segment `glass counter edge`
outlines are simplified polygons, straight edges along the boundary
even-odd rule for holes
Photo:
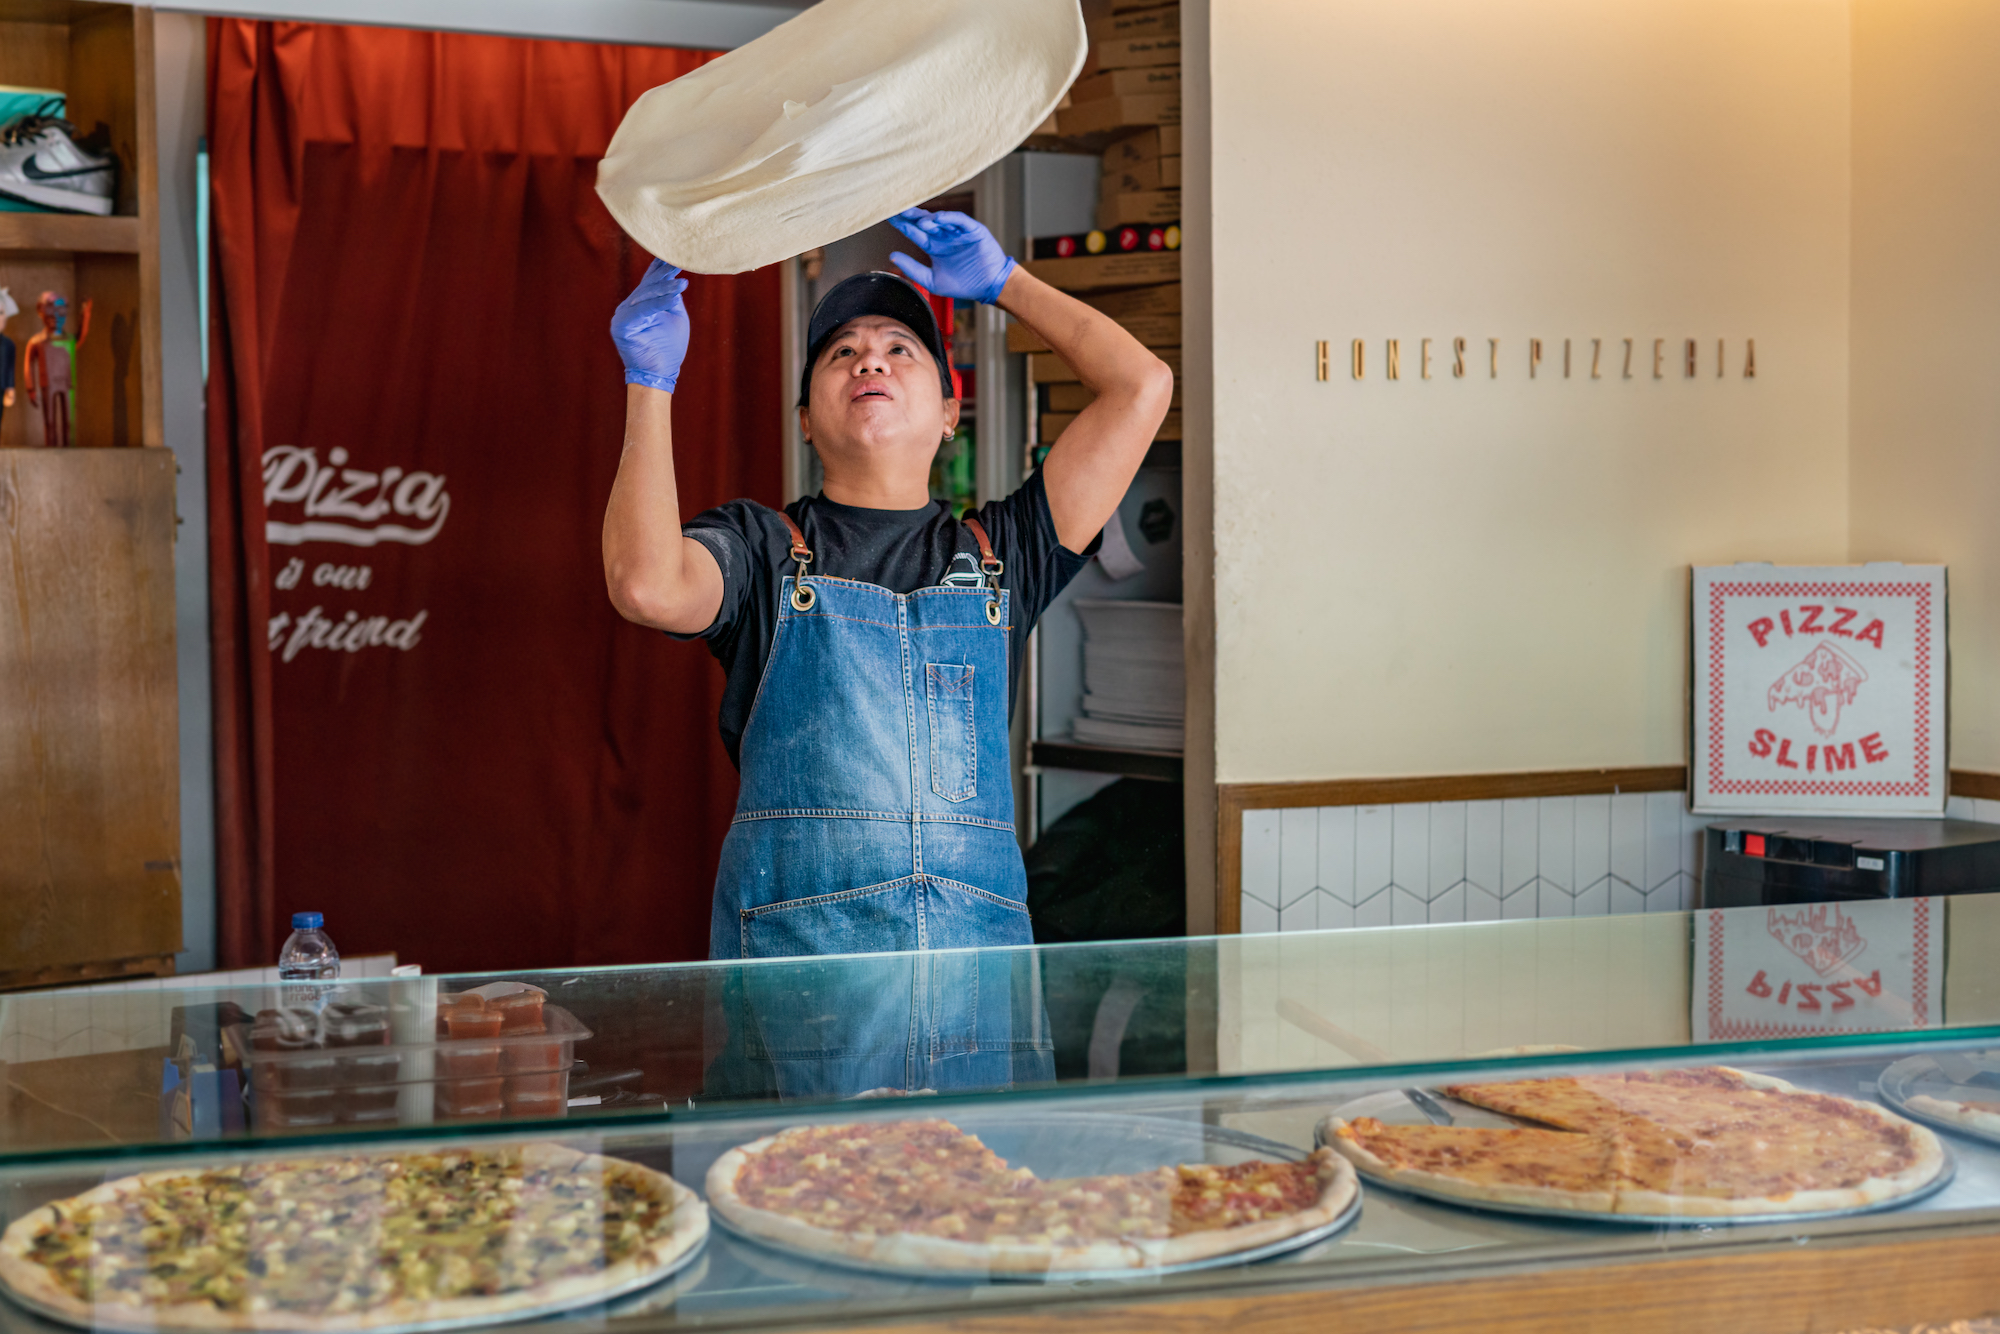
[[[1134,1077],[984,1090],[942,1091],[924,1094],[919,1103],[885,1099],[736,1102],[559,1118],[451,1121],[310,1133],[98,1144],[17,1151],[0,1146],[0,1165],[9,1168],[147,1159],[179,1159],[198,1155],[259,1156],[409,1142],[634,1137],[671,1128],[779,1120],[822,1123],[840,1115],[876,1120],[903,1106],[927,1119],[950,1116],[950,1110],[985,1107],[1002,1100],[1015,1107],[1142,1099],[1178,1094],[1209,1100],[1233,1094],[1276,1094],[1327,1083],[1364,1085],[1367,1091],[1446,1082],[1435,1077],[1499,1070],[1556,1073],[1580,1068],[1661,1064],[1676,1067],[1745,1063],[1745,1058],[1808,1057],[1835,1052],[1905,1048],[1927,1052],[2000,1046],[2000,1024],[1975,1027],[1877,1031],[1712,1044],[1554,1052],[1542,1051],[1457,1059],[1235,1074],[1206,1073]]]

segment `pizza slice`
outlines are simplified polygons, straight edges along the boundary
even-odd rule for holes
[[[1366,1116],[1353,1122],[1334,1120],[1330,1146],[1368,1173],[1385,1181],[1470,1200],[1584,1212],[1611,1212],[1615,1197],[1615,1141],[1609,1137],[1550,1129],[1386,1124]]]

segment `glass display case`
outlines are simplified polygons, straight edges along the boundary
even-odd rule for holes
[[[26,994],[0,999],[0,1051],[41,1056],[37,1034],[87,1032],[86,1051],[7,1063],[0,1135],[0,1209],[11,1225],[99,1187],[147,1173],[267,1182],[300,1162],[477,1161],[574,1150],[562,1162],[637,1164],[692,1217],[737,1150],[798,1127],[855,1126],[876,1137],[912,1122],[947,1122],[999,1156],[1016,1190],[1049,1192],[1083,1180],[1158,1181],[1179,1201],[1202,1169],[1302,1163],[1326,1180],[1359,1164],[1358,1189],[1306,1229],[1192,1261],[1127,1260],[1093,1269],[958,1269],[818,1250],[711,1209],[704,1235],[623,1281],[517,1308],[429,1309],[425,1327],[486,1325],[520,1317],[580,1330],[909,1324],[1006,1329],[1071,1321],[1153,1328],[1194,1320],[1306,1328],[1894,1329],[2000,1311],[2000,1133],[1941,1113],[1957,1104],[1999,1113],[2000,983],[1989,963],[2000,911],[1969,900],[1902,901],[1867,919],[1754,910],[1013,949],[355,981],[315,996],[256,986]],[[1934,1151],[1887,1191],[1791,1204],[1767,1183],[1793,1126],[1759,1130],[1757,1209],[1656,1213],[1469,1192],[1392,1169],[1394,1154],[1313,1154],[1356,1128],[1413,1144],[1434,1132],[1584,1138],[1597,1130],[1466,1086],[1596,1090],[1680,1088],[1718,1066],[1795,1087],[1757,1114],[1852,1116]],[[324,1214],[311,1235],[348,1258],[322,1317],[244,1295],[284,1289],[270,1266],[211,1301],[233,1327],[362,1328],[371,1276],[397,1266],[397,1235],[379,1214]],[[107,1236],[71,1286],[100,1282],[100,1327],[144,1326],[116,1291],[179,1292],[162,1205],[123,1262]],[[543,1255],[561,1223],[526,1224],[535,1190],[520,1187],[471,1247],[503,1273],[510,1255]],[[252,1195],[246,1241],[207,1238],[254,1261],[305,1196]],[[0,1330],[58,1329],[63,1312],[30,1297],[0,1302]],[[1602,1142],[1627,1145],[1631,1126],[1681,1124],[1630,1103]],[[1734,1199],[1710,1162],[1696,1195]],[[125,1290],[106,1277],[118,1263],[144,1265]],[[504,1296],[507,1280],[488,1275],[471,1295]],[[1173,1211],[1160,1235],[1195,1226]]]

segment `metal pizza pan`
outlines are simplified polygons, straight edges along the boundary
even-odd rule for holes
[[[1129,1173],[1193,1162],[1233,1165],[1254,1160],[1301,1162],[1309,1155],[1292,1145],[1197,1121],[1130,1115],[1057,1113],[1004,1120],[967,1116],[953,1119],[956,1125],[979,1138],[1014,1167],[1027,1166],[1044,1179]],[[862,1259],[800,1250],[741,1231],[711,1207],[711,1223],[757,1251],[784,1257],[786,1275],[796,1278],[829,1268],[884,1277],[942,1283],[1018,1283],[1054,1285],[1129,1280],[1150,1281],[1175,1274],[1246,1265],[1305,1250],[1351,1226],[1362,1212],[1363,1196],[1358,1188],[1354,1200],[1335,1219],[1291,1237],[1252,1249],[1170,1266],[1031,1273],[966,1271],[957,1272],[884,1264]]]
[[[705,1233],[700,1241],[663,1270],[645,1274],[604,1290],[500,1313],[370,1327],[368,1334],[428,1334],[433,1331],[474,1330],[604,1306],[669,1283],[695,1262],[705,1258],[710,1234]],[[126,1316],[114,1307],[84,1319],[34,1300],[9,1288],[0,1288],[13,1303],[47,1320],[74,1327],[134,1334],[161,1334],[174,1329],[194,1327],[164,1325],[137,1313]]]
[[[1920,1202],[1947,1188],[1956,1175],[1957,1163],[1948,1146],[1940,1145],[1944,1159],[1936,1176],[1908,1194],[1845,1209],[1802,1212],[1775,1212],[1724,1216],[1621,1214],[1469,1199],[1416,1184],[1384,1179],[1356,1165],[1366,1185],[1464,1209],[1545,1219],[1633,1227],[1707,1227],[1824,1221],[1898,1209]],[[1325,1146],[1330,1142],[1332,1121],[1372,1117],[1387,1124],[1431,1124],[1399,1089],[1359,1097],[1335,1109],[1315,1126],[1315,1146]]]
[[[1909,1106],[1909,1098],[1922,1094],[1949,1100],[1978,1101],[2000,1115],[2000,1091],[1990,1084],[1969,1085],[1951,1077],[1936,1055],[1912,1055],[1889,1065],[1877,1079],[1877,1091],[1883,1102],[1901,1115],[1968,1138],[2000,1145],[2000,1133],[1965,1125]],[[1984,1052],[1972,1054],[1982,1074],[2000,1073],[2000,1053]]]

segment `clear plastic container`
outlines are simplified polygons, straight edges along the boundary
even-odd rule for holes
[[[341,1124],[399,1124],[399,1095],[414,1083],[431,1086],[436,1120],[565,1116],[575,1044],[592,1034],[567,1011],[551,1004],[490,1008],[482,997],[440,997],[438,1037],[418,1042],[394,1042],[391,1015],[386,1006],[336,1001],[320,1009],[289,1007],[259,1012],[254,1021],[231,1029],[231,1041],[248,1068],[252,1126],[264,1130],[305,1129]],[[510,1010],[534,1009],[537,1031],[506,1032]]]
[[[318,1008],[329,1000],[340,971],[340,955],[323,928],[323,915],[317,912],[298,912],[292,916],[293,930],[281,949],[278,965],[284,1003],[287,1008]]]

